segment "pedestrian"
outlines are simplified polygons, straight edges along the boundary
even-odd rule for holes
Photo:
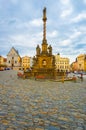
[[[81,72],[81,78],[80,76],[82,82],[83,80],[83,74]]]
[[[66,77],[68,77],[68,70],[66,73]]]
[[[76,77],[77,76],[73,75],[72,79],[75,83],[76,81]]]

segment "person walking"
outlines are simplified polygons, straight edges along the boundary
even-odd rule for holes
[[[83,73],[81,73],[81,78],[80,76],[82,82],[83,80]]]

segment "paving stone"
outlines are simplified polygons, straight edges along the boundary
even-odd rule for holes
[[[82,127],[78,127],[74,130],[84,130]]]
[[[49,130],[60,130],[59,126],[58,128],[57,128],[53,126],[50,126],[46,129]]]
[[[6,72],[8,71],[4,72],[6,73],[0,72],[0,129],[3,130],[85,130],[86,128],[86,79],[81,83],[66,82],[62,83],[57,82],[45,81],[41,81],[43,82],[27,79],[23,80],[21,79],[17,79],[16,74],[18,74],[14,71],[12,71]],[[10,77],[10,72],[13,76],[14,77]],[[5,80],[4,77],[8,77]]]
[[[44,128],[35,128],[35,130],[44,130]]]

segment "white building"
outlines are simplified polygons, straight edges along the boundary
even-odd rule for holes
[[[14,69],[21,69],[21,58],[17,50],[16,50],[13,46],[9,52],[8,51],[7,58],[7,67]]]

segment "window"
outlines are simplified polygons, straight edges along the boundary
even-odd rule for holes
[[[14,57],[11,58],[14,59]]]
[[[17,61],[14,62],[17,63]]]

